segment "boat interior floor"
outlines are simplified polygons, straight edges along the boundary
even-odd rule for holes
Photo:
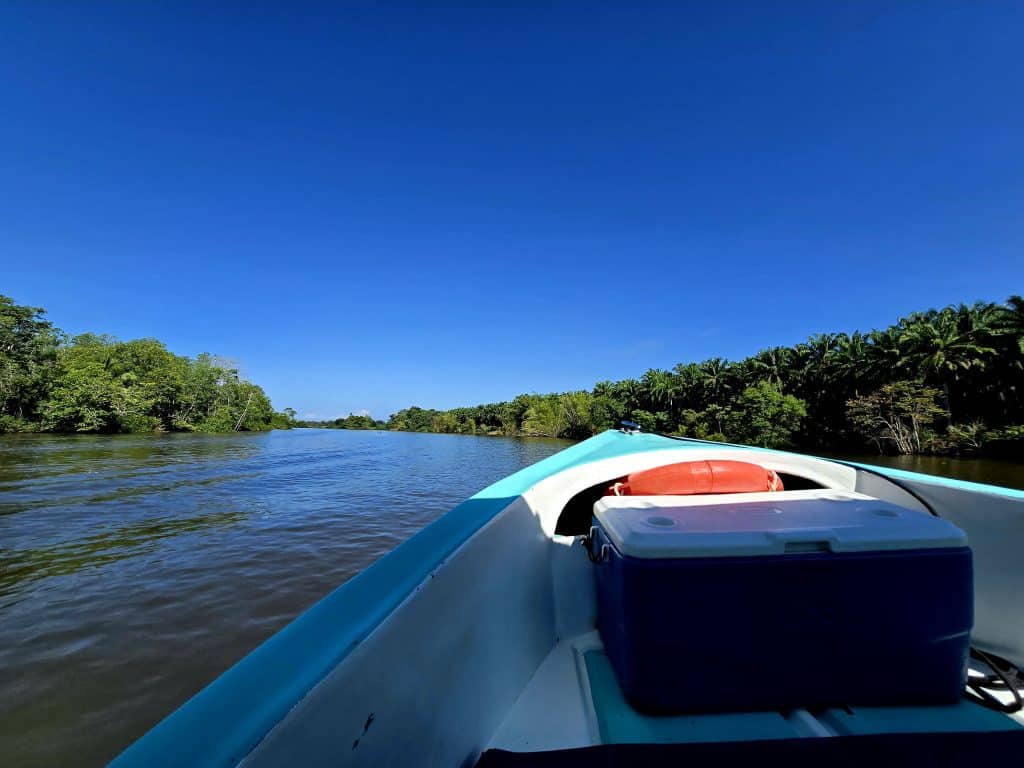
[[[722,768],[726,766],[775,765],[799,768],[886,766],[927,766],[931,768],[955,768],[982,763],[999,764],[1024,751],[1024,728],[1013,731],[882,734],[815,739],[803,738],[756,741],[691,743],[687,744],[618,744],[529,753],[493,749],[485,752],[477,763],[477,768],[568,768],[576,766],[583,768],[641,768],[659,766],[685,766],[689,768]]]
[[[596,630],[556,644],[521,694],[477,764],[482,768],[519,765],[660,765],[665,764],[718,765],[766,757],[798,765],[820,764],[824,760],[844,766],[848,757],[913,765],[962,765],[985,754],[1024,754],[1024,716],[999,713],[966,699],[949,706],[868,707],[659,716],[638,713],[624,698]]]

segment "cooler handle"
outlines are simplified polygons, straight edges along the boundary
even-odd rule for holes
[[[822,531],[787,531],[770,534],[770,538],[781,544],[784,554],[793,554],[823,552],[835,552],[836,540]]]
[[[595,564],[599,564],[607,560],[610,554],[610,548],[608,544],[603,544],[598,552],[595,556],[593,549],[593,544],[597,539],[597,526],[591,526],[588,534],[581,539],[581,544],[587,552],[588,559]]]

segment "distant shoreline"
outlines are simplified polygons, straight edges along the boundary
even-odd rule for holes
[[[735,363],[721,358],[649,370],[639,378],[597,382],[590,390],[520,395],[511,400],[442,410],[410,406],[379,420],[363,413],[327,421],[299,420],[292,408],[277,412],[260,386],[245,380],[228,361],[205,354],[190,358],[174,355],[157,339],[118,340],[88,333],[69,339],[44,318],[44,311],[0,298],[0,432],[90,433],[224,433],[305,427],[582,440],[630,419],[647,432],[808,452],[859,450],[887,454],[1022,456],[1024,453],[1024,297],[1011,295],[1004,303],[978,302],[913,313],[886,328],[865,333],[821,333],[793,346],[770,347]]]
[[[810,452],[854,450],[882,454],[1021,456],[1024,450],[1024,342],[1024,297],[1012,296],[1003,303],[982,302],[914,313],[886,328],[865,333],[821,333],[793,346],[770,347],[738,362],[717,358],[646,371],[640,378],[598,382],[589,390],[544,394],[522,394],[511,400],[442,410],[414,406],[397,411],[385,421],[354,414],[327,422],[298,422],[319,427],[485,435],[528,435],[581,440],[630,419],[647,432]]]

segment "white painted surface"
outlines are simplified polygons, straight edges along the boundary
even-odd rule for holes
[[[555,614],[556,634],[561,639],[571,638],[594,629],[597,618],[597,608],[596,587],[591,564],[585,555],[578,538],[556,535],[553,538],[551,566]]]
[[[534,751],[585,747],[601,743],[599,728],[583,654],[593,650],[604,650],[598,631],[592,628],[580,635],[562,640],[552,650],[515,704],[487,747],[515,751]],[[553,728],[552,723],[557,723],[560,727]]]
[[[662,495],[650,496],[634,495],[628,496],[604,496],[596,503],[612,509],[636,507],[642,509],[711,507],[732,506],[758,502],[781,503],[791,501],[876,501],[874,497],[853,491],[830,489],[805,489],[807,490],[753,492],[729,494]],[[913,511],[919,515],[923,513]]]
[[[705,496],[614,496],[601,498],[594,506],[594,514],[606,536],[621,554],[639,558],[693,558],[783,555],[794,546],[816,545],[835,553],[960,548],[967,546],[966,535],[949,521],[849,491],[823,490]]]
[[[592,726],[587,717],[587,705],[591,703],[588,690],[584,695],[576,664],[576,648],[573,639],[559,642],[540,666],[498,730],[488,747],[517,751],[536,751],[575,748],[600,742],[591,735]]]
[[[566,470],[537,484],[466,542],[305,698],[243,762],[248,766],[304,765],[319,766],[471,766],[486,745],[515,749],[549,749],[593,744],[598,738],[579,647],[599,647],[592,566],[572,538],[553,535],[560,512],[569,499],[583,489],[636,471],[701,456],[689,446],[604,460]],[[1024,664],[1024,611],[1019,610],[1024,577],[1019,558],[1024,549],[1021,501],[934,486],[913,486],[947,518],[966,530],[976,554],[977,635],[984,647]],[[853,468],[801,456],[743,449],[714,449],[713,458],[752,461],[775,471],[802,476],[832,489],[852,491],[866,482]],[[877,496],[917,509],[923,508],[912,496],[879,479]],[[799,715],[808,735],[825,735],[824,727]]]
[[[584,654],[592,650],[603,650],[604,646],[598,631],[594,629],[576,638],[572,643],[574,659],[578,682],[581,690],[587,727],[587,733],[591,744],[602,744],[600,726],[594,702],[593,692],[591,688]]]
[[[584,553],[567,538],[552,535],[562,508],[574,494],[598,482],[693,456],[692,448],[659,451],[605,460],[573,468],[541,481],[478,532],[448,559],[357,648],[300,702],[242,763],[248,767],[285,764],[394,766],[471,765],[484,745],[488,743],[560,636],[566,637],[593,630],[597,610],[592,574]],[[715,458],[758,461],[768,468],[800,474],[833,487],[853,487],[855,471],[823,461],[742,449],[717,449]]]
[[[942,518],[949,520],[966,532],[974,555],[975,623],[971,641],[981,648],[1003,656],[1020,668],[1024,668],[1024,500],[1015,497],[982,493],[972,490],[901,478],[903,482],[931,504]]]
[[[707,458],[755,463],[775,471],[804,477],[827,488],[854,491],[858,473],[854,468],[819,459],[792,454],[742,448],[716,447],[706,455],[687,444],[684,448],[659,450],[607,459],[571,468],[542,481],[524,494],[532,507],[538,511],[545,532],[553,536],[559,515],[567,502],[578,492],[602,482],[610,482],[631,473],[680,461]]]
[[[301,702],[242,763],[247,766],[471,766],[556,641],[549,561],[551,543],[529,506],[520,498],[472,537]]]

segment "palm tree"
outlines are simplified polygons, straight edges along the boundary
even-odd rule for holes
[[[805,343],[797,345],[794,358],[801,363],[799,376],[807,394],[814,396],[820,394],[819,390],[826,384],[827,380],[825,376],[826,362],[836,347],[839,338],[838,334],[824,333],[812,335]]]
[[[870,332],[867,337],[866,358],[866,373],[873,389],[891,381],[896,370],[902,366],[904,347],[904,330],[898,326],[891,326],[883,330],[875,330]]]
[[[811,354],[811,358],[820,367],[826,358],[835,348],[839,342],[840,334],[822,333],[820,334],[815,334],[808,338],[806,345],[809,349]]]
[[[702,388],[703,374],[699,365],[695,363],[684,364],[680,363],[673,368],[673,374],[677,382],[678,392],[677,398],[681,408],[692,408],[699,411],[703,406],[703,392]]]
[[[699,366],[701,374],[701,386],[707,403],[722,405],[721,401],[726,392],[726,378],[730,363],[725,359],[716,357],[702,362]]]
[[[1016,342],[1014,346],[1024,356],[1024,297],[1017,295],[1013,295],[1006,301],[1006,305],[995,309],[996,316],[993,324],[995,335],[1007,337]]]
[[[646,390],[653,405],[663,407],[671,413],[677,394],[677,382],[674,376],[668,371],[657,369],[649,369],[642,377],[641,382]]]
[[[791,349],[790,360],[790,375],[791,387],[794,393],[806,398],[808,391],[811,387],[808,380],[811,373],[810,363],[812,355],[810,347],[805,343],[798,343]]]
[[[1019,395],[1024,386],[1024,377],[1021,373],[1024,369],[1024,297],[1012,294],[1003,306],[996,306],[993,330],[999,352],[996,364],[988,367],[996,369],[985,377],[986,400],[996,406],[999,412],[999,418],[1006,423],[1024,417],[1024,399]]]
[[[829,368],[835,375],[836,380],[846,382],[846,388],[856,396],[860,394],[861,387],[869,373],[868,361],[869,353],[869,346],[867,338],[857,330],[852,335],[840,334],[836,341],[836,345],[827,358]]]
[[[771,347],[759,352],[749,359],[750,368],[757,378],[769,381],[781,387],[789,376],[789,367],[793,354],[792,350],[786,347]]]
[[[643,404],[644,387],[637,379],[626,379],[616,383],[616,397],[625,405],[627,414],[631,414],[635,410],[640,409]]]
[[[952,423],[952,412],[950,406],[950,384],[959,380],[962,374],[973,369],[984,369],[987,360],[997,352],[990,344],[993,332],[989,324],[991,318],[989,313],[980,311],[977,305],[973,308],[962,305],[957,308],[947,308],[927,320],[919,315],[906,329],[903,339],[904,354],[900,363],[918,371],[926,378],[930,376],[939,382],[943,393],[944,404]]]

